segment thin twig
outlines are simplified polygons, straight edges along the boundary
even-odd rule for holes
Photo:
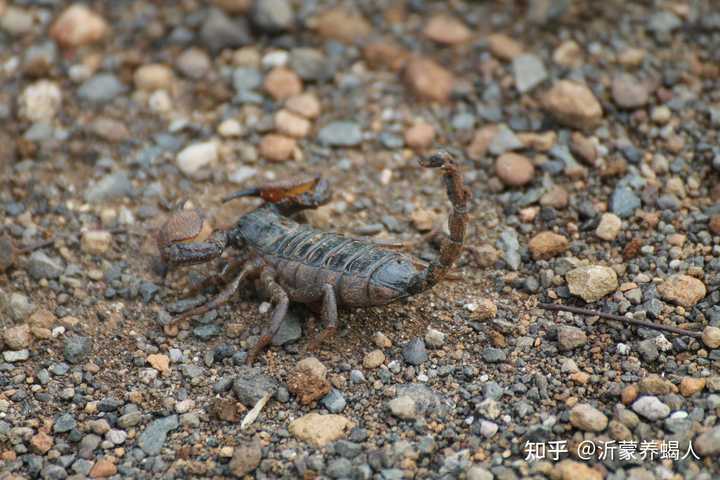
[[[546,310],[563,311],[574,313],[587,316],[596,316],[604,319],[616,321],[656,330],[664,331],[680,335],[684,335],[696,338],[702,338],[702,332],[692,331],[676,327],[661,325],[646,321],[634,319],[618,315],[603,312],[595,310],[586,309],[558,304],[546,303],[539,303],[538,307]]]

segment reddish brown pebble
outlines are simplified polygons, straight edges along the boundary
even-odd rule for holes
[[[625,387],[622,391],[621,396],[621,400],[624,405],[629,405],[635,401],[638,397],[639,391],[637,384],[632,384]]]
[[[387,68],[394,71],[400,70],[404,65],[410,56],[410,52],[398,44],[391,40],[380,40],[369,43],[364,49],[363,54],[365,60],[371,68]]]
[[[104,19],[83,5],[78,3],[71,6],[63,11],[51,27],[49,32],[50,36],[63,46],[70,47],[77,47],[90,44],[100,40],[105,36],[108,31],[108,26]]]
[[[571,128],[586,130],[596,127],[602,119],[603,113],[601,106],[590,89],[582,84],[567,80],[560,80],[543,97],[542,102],[545,109],[560,123]]]
[[[569,245],[567,238],[562,235],[549,231],[545,231],[534,236],[529,242],[528,247],[534,259],[537,260],[550,258],[558,255],[566,251]]]
[[[427,148],[432,144],[435,137],[435,129],[431,124],[425,123],[417,123],[405,131],[405,141],[408,147],[418,150],[421,150]]]
[[[518,154],[512,153],[505,153],[498,158],[496,162],[496,174],[505,185],[510,186],[517,187],[525,185],[533,179],[535,171],[534,167],[528,158]]]
[[[320,115],[321,108],[319,100],[314,94],[306,93],[290,97],[286,102],[285,107],[289,110],[304,117],[310,119],[315,118]]]
[[[270,161],[274,161],[279,162],[288,160],[292,155],[296,145],[295,139],[283,135],[273,134],[268,134],[262,138],[259,150],[262,157]]]
[[[494,125],[488,125],[477,130],[470,144],[467,148],[467,153],[470,159],[475,160],[481,160],[486,154],[490,144],[498,131],[498,127]]]
[[[426,37],[431,40],[441,44],[453,45],[465,43],[471,39],[471,33],[467,26],[457,19],[448,15],[441,14],[432,17],[428,22],[423,32]]]
[[[365,18],[342,8],[332,8],[321,13],[314,19],[313,26],[320,36],[346,43],[354,43],[362,40],[369,36],[372,30],[371,26]]]
[[[524,49],[521,44],[507,35],[499,33],[497,34],[493,34],[488,37],[488,43],[490,51],[494,56],[507,61],[511,60],[523,53]]]
[[[405,81],[413,92],[420,98],[433,101],[444,102],[448,100],[452,91],[454,78],[452,73],[432,60],[423,58],[414,58],[407,63],[404,75]]]
[[[276,100],[283,100],[302,93],[303,88],[302,79],[293,71],[283,67],[279,67],[272,70],[265,79],[264,84],[264,89]]]
[[[711,232],[715,235],[720,235],[720,215],[713,215],[710,219],[710,220],[708,225]]]
[[[92,478],[104,478],[112,476],[117,473],[117,467],[113,463],[108,460],[103,458],[97,461],[90,471],[88,475]]]
[[[54,438],[45,433],[41,431],[32,437],[30,441],[32,451],[40,455],[43,455],[49,451],[52,447],[54,443]]]
[[[301,116],[284,109],[276,112],[274,119],[275,126],[278,132],[291,137],[298,138],[306,137],[310,131],[311,125],[309,121]]]

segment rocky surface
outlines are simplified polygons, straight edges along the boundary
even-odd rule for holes
[[[712,479],[720,476],[720,181],[718,62],[720,27],[716,5],[708,0],[663,2],[379,0],[375,1],[213,0],[209,2],[0,1],[0,221],[0,478],[132,478],[573,479]],[[341,312],[337,336],[307,353],[322,324],[313,310],[293,307],[268,349],[251,368],[243,365],[273,306],[248,282],[226,305],[175,325],[171,318],[208,300],[217,290],[196,288],[206,276],[221,270],[223,260],[159,274],[154,238],[163,219],[177,208],[202,208],[211,224],[226,227],[258,203],[253,198],[220,202],[229,193],[291,176],[322,174],[334,188],[330,203],[305,215],[312,225],[386,243],[403,243],[424,262],[436,260],[449,206],[439,174],[417,168],[417,158],[442,145],[458,156],[471,196],[466,246],[447,283],[389,306]],[[699,332],[696,338],[537,308],[538,302],[570,304]],[[678,441],[679,459],[602,457],[597,449],[607,441],[646,448]],[[531,445],[545,442],[546,458],[530,458]],[[552,457],[549,442],[563,442],[567,453]],[[589,459],[579,455],[590,444],[597,446]]]

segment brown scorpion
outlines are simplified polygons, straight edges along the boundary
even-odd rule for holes
[[[231,194],[224,201],[250,196],[260,197],[266,202],[244,215],[230,229],[213,231],[200,210],[181,210],[172,215],[160,229],[156,241],[166,267],[204,263],[221,256],[226,247],[233,247],[240,252],[238,258],[226,265],[219,274],[208,278],[203,284],[216,283],[224,286],[221,292],[209,302],[183,313],[171,321],[176,322],[214,309],[227,302],[245,280],[255,280],[274,305],[270,322],[247,357],[248,364],[252,364],[257,356],[269,343],[283,321],[290,301],[306,304],[319,313],[324,327],[312,344],[316,345],[332,336],[337,329],[338,307],[366,307],[384,305],[425,291],[442,281],[462,252],[468,215],[469,190],[464,186],[462,174],[453,157],[447,151],[440,151],[418,161],[425,168],[441,168],[452,209],[448,222],[449,236],[443,236],[439,257],[429,264],[424,264],[411,255],[383,248],[371,242],[319,230],[290,219],[291,214],[328,203],[331,197],[328,182],[318,177],[277,182]]]

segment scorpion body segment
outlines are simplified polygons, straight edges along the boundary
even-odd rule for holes
[[[200,211],[180,211],[173,215],[160,230],[157,239],[162,259],[169,267],[207,262],[220,256],[227,247],[233,247],[242,253],[238,260],[227,265],[220,274],[209,277],[208,282],[225,286],[219,295],[208,303],[175,317],[175,321],[201,314],[228,301],[245,280],[255,279],[274,305],[269,324],[248,356],[249,364],[267,346],[282,323],[290,301],[307,304],[319,311],[325,327],[317,339],[317,343],[332,335],[337,327],[337,307],[365,307],[383,305],[425,291],[444,279],[462,252],[468,215],[467,211],[470,195],[463,183],[462,174],[449,153],[441,151],[419,161],[422,167],[442,169],[448,196],[453,207],[448,220],[449,236],[442,238],[439,257],[428,265],[407,254],[382,248],[371,242],[319,230],[293,220],[290,216],[304,209],[315,208],[330,201],[330,191],[327,182],[317,177],[272,183],[263,187],[248,189],[231,195],[224,200],[248,196],[261,197],[266,203],[244,215],[230,229],[211,232]]]
[[[253,250],[276,270],[278,283],[287,291],[291,301],[309,304],[320,302],[323,296],[322,285],[332,285],[339,306],[354,307],[383,305],[411,294],[411,286],[418,273],[414,265],[416,261],[408,255],[383,249],[370,242],[355,239],[334,233],[321,231],[306,225],[297,223],[279,214],[272,204],[267,204],[243,217],[228,235],[231,244],[244,245]]]

